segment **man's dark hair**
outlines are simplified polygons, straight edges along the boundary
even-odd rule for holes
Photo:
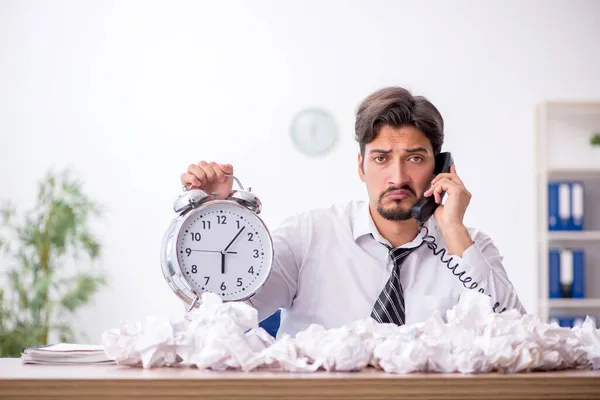
[[[367,97],[358,107],[356,112],[355,137],[359,144],[361,153],[364,159],[365,146],[374,139],[382,126],[389,125],[394,128],[398,128],[408,125],[413,126],[419,130],[430,140],[435,156],[441,151],[444,137],[444,124],[442,116],[435,106],[424,97],[420,96],[414,96],[406,89],[399,87],[389,87],[378,90]]]

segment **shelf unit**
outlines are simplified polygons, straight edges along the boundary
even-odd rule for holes
[[[579,315],[594,315],[600,322],[600,147],[590,145],[589,139],[592,132],[600,133],[600,101],[549,101],[538,105],[536,112],[536,140],[537,220],[538,238],[537,242],[538,314],[541,319],[548,322],[553,313],[575,313]],[[548,181],[563,179],[569,180],[581,180],[590,184],[596,197],[587,199],[587,187],[584,187],[584,231],[548,231]],[[586,299],[564,298],[557,299],[549,298],[549,250],[553,247],[586,247],[585,272],[586,280],[595,279],[586,284]],[[587,250],[594,254],[588,258]],[[587,288],[597,288],[594,292]]]
[[[553,231],[547,233],[547,239],[552,242],[563,241],[586,242],[593,242],[597,241],[600,245],[600,231],[585,231],[581,232],[573,231]]]

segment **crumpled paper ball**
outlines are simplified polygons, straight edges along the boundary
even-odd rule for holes
[[[206,292],[201,298],[201,306],[192,310],[179,320],[172,320],[162,317],[149,317],[138,323],[126,322],[120,328],[103,332],[102,343],[106,354],[120,365],[139,366],[146,368],[190,364],[202,369],[209,368],[216,370],[232,369],[253,369],[261,363],[256,364],[255,356],[275,341],[268,333],[258,326],[257,311],[253,308],[242,303],[223,303],[218,295]]]
[[[172,320],[162,317],[148,317],[139,322],[124,322],[120,328],[103,332],[102,341],[106,354],[120,365],[148,368],[186,365],[202,369],[222,370],[229,369],[247,371],[262,369],[296,372],[313,372],[321,369],[329,371],[360,371],[370,366],[390,373],[403,374],[415,372],[480,373],[499,371],[508,373],[571,368],[585,368],[600,369],[600,332],[588,316],[581,326],[569,329],[542,322],[534,315],[521,315],[517,310],[509,310],[499,314],[492,312],[492,299],[475,291],[465,291],[455,306],[446,312],[445,321],[437,311],[421,323],[400,326],[379,323],[369,317],[331,330],[315,323],[293,337],[285,335],[276,340],[258,326],[257,311],[246,303],[236,302],[223,303],[218,295],[206,292],[201,296],[200,305],[180,319]]]

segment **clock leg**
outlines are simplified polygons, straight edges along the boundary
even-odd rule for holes
[[[188,312],[191,312],[197,303],[199,299],[199,298],[197,295],[196,297],[192,303],[191,304],[188,310]]]

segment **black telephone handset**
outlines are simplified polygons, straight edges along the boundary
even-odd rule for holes
[[[411,210],[412,215],[420,224],[424,223],[432,216],[439,205],[435,200],[434,194],[428,197],[424,197],[413,206]],[[450,152],[442,152],[435,156],[435,163],[434,174],[445,173],[450,172],[450,167],[454,163]],[[442,198],[445,193],[444,191],[441,195]]]

